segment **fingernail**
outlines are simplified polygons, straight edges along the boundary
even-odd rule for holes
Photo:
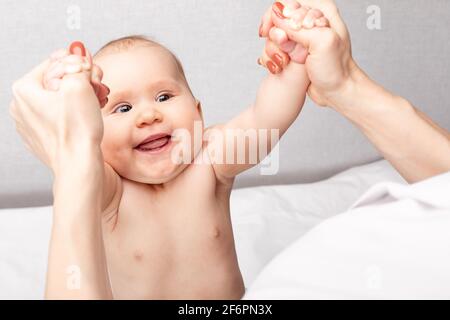
[[[273,60],[274,60],[277,65],[281,68],[283,67],[283,59],[279,54],[275,54],[271,57],[272,59]]]
[[[284,5],[282,3],[277,1],[273,4],[272,9],[277,16],[278,17],[281,19],[283,19],[286,17],[283,15]]]
[[[74,41],[70,46],[70,50],[69,48],[70,53],[84,57],[86,56],[86,50],[83,43],[79,41]]]
[[[262,33],[263,23],[261,23],[259,29],[259,37],[262,37]]]
[[[268,61],[267,64],[266,64],[269,70],[272,74],[276,74],[278,70],[278,68],[272,61]]]

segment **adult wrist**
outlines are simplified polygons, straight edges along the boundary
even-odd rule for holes
[[[364,96],[365,95],[364,91],[371,85],[371,81],[368,77],[359,67],[354,61],[350,61],[349,73],[346,79],[342,85],[335,91],[331,92],[327,95],[327,103],[329,107],[340,113],[345,113],[353,110],[351,108],[356,108],[359,103]]]
[[[361,128],[366,128],[372,126],[373,122],[382,119],[386,120],[391,118],[395,118],[406,112],[414,112],[414,109],[407,100],[390,92],[375,82],[361,69],[355,65],[355,67],[348,80],[339,92],[331,97],[329,106],[334,110]]]
[[[75,145],[66,145],[62,146],[57,150],[52,168],[55,178],[62,174],[67,174],[77,170],[81,172],[82,171],[91,170],[104,162],[100,146],[98,143],[87,141],[79,143]]]
[[[59,154],[59,160],[54,169],[53,191],[54,203],[54,217],[63,217],[64,221],[69,222],[73,222],[77,219],[83,221],[87,218],[89,221],[93,219],[98,220],[101,210],[102,198],[102,194],[104,187],[104,162],[99,148],[80,149],[76,153],[64,151]]]

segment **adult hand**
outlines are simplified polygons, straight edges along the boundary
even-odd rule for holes
[[[44,76],[43,81],[45,89],[56,91],[58,90],[62,79],[67,75],[81,72],[82,71],[91,71],[91,83],[102,108],[108,101],[109,88],[105,85],[101,83],[103,73],[100,67],[94,63],[91,55],[89,51],[85,49],[84,45],[81,42],[77,41],[72,43],[69,49],[62,49],[55,52],[51,55],[51,60],[52,62]]]
[[[302,0],[298,1],[290,0],[279,4],[275,3],[264,16],[261,29],[261,35],[274,43],[294,61],[301,62],[302,58],[302,48],[306,48],[307,54],[303,53],[306,58],[305,63],[311,82],[308,92],[313,101],[322,106],[333,104],[333,100],[350,84],[354,73],[359,69],[351,56],[351,46],[349,34],[333,0]],[[305,6],[318,9],[328,18],[331,28],[315,28],[309,29],[304,27],[311,24],[311,20],[316,18],[312,16],[304,16]],[[266,64],[268,58],[264,55],[261,63]]]
[[[347,29],[339,14],[337,7],[332,0],[299,0],[300,6],[310,6],[321,10],[330,22],[330,28],[320,28],[306,29],[296,21],[301,15],[301,7],[297,9],[275,3],[270,14],[263,18],[262,35],[274,42],[281,48],[290,40],[307,48],[306,68],[311,81],[308,94],[317,104],[330,106],[355,124],[380,152],[398,171],[408,182],[415,182],[448,171],[450,167],[450,134],[413,106],[409,101],[390,92],[370,79],[356,64],[352,58],[350,39]],[[305,18],[302,22],[307,25],[312,23]],[[273,27],[277,28],[276,32],[270,31]],[[273,37],[278,34],[284,37]]]
[[[43,76],[53,60],[47,59],[12,85],[13,99],[10,106],[10,113],[14,120],[18,131],[29,150],[54,171],[57,169],[58,161],[62,151],[68,151],[72,153],[81,147],[94,144],[100,146],[103,134],[103,123],[98,99],[91,84],[92,75],[90,70],[68,75],[61,81],[59,91],[45,90],[43,82]]]

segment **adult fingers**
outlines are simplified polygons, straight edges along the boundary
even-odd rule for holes
[[[12,86],[12,89],[14,97],[22,102],[31,103],[35,100],[46,99],[49,91],[45,90],[44,83],[44,76],[51,63],[51,59],[49,58],[37,66],[30,72],[24,76],[20,79],[15,81]]]
[[[271,20],[271,13],[272,9],[273,8],[269,7],[263,16],[259,31],[260,37],[267,37],[269,33],[269,32],[273,26],[273,24]],[[284,9],[286,16],[289,16],[292,11],[298,9],[301,5],[295,0],[280,0],[282,1],[278,1],[283,4]]]
[[[258,60],[258,63],[263,66],[271,72],[269,73],[276,74],[277,74],[281,72],[282,71],[270,58],[265,51],[264,51],[262,55]]]
[[[77,55],[84,57],[86,56],[86,49],[83,43],[79,41],[75,41],[73,42],[72,42],[69,48],[69,52],[72,54]]]
[[[265,50],[265,56],[263,56],[263,61],[266,66],[270,59],[278,68],[275,70],[280,71],[289,64],[289,56],[280,49],[274,42],[270,41],[266,41]],[[264,60],[267,59],[264,57],[268,57],[268,60]]]
[[[89,66],[89,69],[91,69],[93,65],[93,60],[90,50],[86,49],[86,54],[87,62]]]
[[[83,43],[79,41],[74,41],[76,42],[72,42],[69,48],[69,52],[73,55],[80,56],[83,60],[83,69],[86,70],[90,70],[92,67],[92,56],[89,50],[85,47]]]
[[[267,37],[269,31],[273,25],[273,24],[270,18],[271,16],[271,8],[268,8],[264,14],[259,28],[259,36],[262,37]]]
[[[44,61],[34,68],[29,73],[25,75],[24,80],[29,80],[31,85],[32,84],[42,89],[42,83],[43,77],[45,73],[48,69],[52,62],[50,58]]]

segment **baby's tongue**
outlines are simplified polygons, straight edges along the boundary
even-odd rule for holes
[[[144,144],[139,145],[139,149],[152,149],[160,147],[166,144],[170,138],[166,136],[149,142]]]

